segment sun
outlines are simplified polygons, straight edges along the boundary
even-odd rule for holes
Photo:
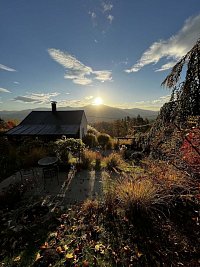
[[[95,98],[93,103],[95,104],[93,105],[100,105],[104,102],[103,101],[101,97],[97,97]]]

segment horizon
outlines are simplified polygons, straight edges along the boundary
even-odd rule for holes
[[[0,56],[0,111],[15,111],[45,107],[49,106],[50,101],[58,101],[58,107],[81,107],[95,103],[123,109],[129,109],[136,108],[155,111],[159,111],[163,104],[169,101],[171,91],[160,86],[162,82],[176,63],[190,50],[200,36],[200,10],[196,6],[196,0],[176,2],[170,0],[166,2],[154,0],[149,7],[149,1],[98,0],[94,1],[86,0],[67,1],[61,0],[57,2],[50,0],[38,1],[40,0],[20,1],[9,0],[0,3],[0,29],[1,33]]]
[[[119,109],[126,110],[134,110],[132,109],[141,110],[148,111],[159,112],[159,110],[154,110],[139,108],[127,108],[111,106],[104,104],[94,105],[96,104],[86,104],[88,105],[78,107],[64,106],[57,106],[57,111],[62,111],[62,109],[69,108],[71,108],[75,110],[75,109],[79,110],[77,109],[84,109],[86,107],[92,106],[96,106],[98,110],[98,108],[104,106],[106,107]],[[32,108],[28,108],[19,110],[0,110],[0,112],[17,112],[29,110],[33,110],[34,111],[36,109],[47,109],[51,110],[51,106],[49,105],[50,106],[45,106],[44,108],[44,106]]]

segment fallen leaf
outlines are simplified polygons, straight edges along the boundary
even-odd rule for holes
[[[72,260],[74,257],[73,253],[67,253],[66,256],[67,261],[68,260]]]
[[[85,267],[89,267],[89,263],[86,259],[85,261],[84,259],[83,264],[82,266]]]
[[[21,256],[17,256],[14,260],[14,262],[19,262],[21,260]]]

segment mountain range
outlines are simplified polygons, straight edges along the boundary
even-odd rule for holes
[[[139,115],[144,118],[153,119],[157,118],[158,112],[158,111],[147,110],[135,108],[129,109],[124,109],[113,107],[112,107],[105,105],[87,105],[87,106],[76,108],[71,107],[67,107],[57,108],[58,111],[69,110],[80,110],[80,109],[85,111],[87,119],[89,123],[101,121],[112,121],[117,119],[121,119],[128,116],[131,117],[136,117]],[[34,109],[29,109],[18,111],[0,111],[0,118],[4,119],[5,120],[14,119],[20,121],[24,119],[30,112],[34,110],[37,111],[49,111],[52,109],[50,108],[38,108]]]

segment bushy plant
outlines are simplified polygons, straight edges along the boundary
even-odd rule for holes
[[[88,133],[88,134],[84,136],[83,141],[86,146],[89,146],[89,148],[92,148],[97,146],[98,144],[97,138],[96,135],[92,134],[93,133]]]
[[[28,154],[24,157],[23,156],[22,163],[23,163],[21,167],[23,168],[28,167],[26,168],[30,167],[37,166],[38,162],[38,160],[48,155],[46,151],[43,147],[34,147],[36,148],[32,148]]]
[[[102,145],[100,146],[104,149],[106,149],[106,147],[110,141],[110,136],[107,134],[101,133],[103,134],[99,134],[97,138],[99,145]]]
[[[69,159],[71,158],[71,154],[76,156],[83,150],[85,146],[81,139],[67,138],[69,139],[60,139],[55,142],[56,148],[56,152],[58,159],[59,157],[60,162],[64,163],[68,163]]]
[[[87,133],[90,134],[94,134],[96,136],[100,133],[93,127],[89,125],[88,125],[87,129]]]

